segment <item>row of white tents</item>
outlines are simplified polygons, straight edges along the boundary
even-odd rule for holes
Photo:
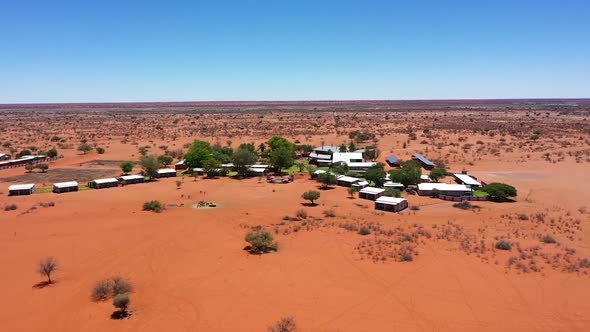
[[[132,175],[124,175],[117,177],[96,179],[88,182],[88,188],[99,189],[114,187],[121,185],[125,185],[141,183],[145,182],[145,176],[138,174]],[[34,193],[35,189],[35,184],[16,184],[14,185],[10,185],[8,189],[11,196],[22,195],[29,195]],[[52,191],[56,193],[74,192],[79,190],[80,184],[76,181],[69,181],[65,182],[54,183]],[[157,175],[158,178],[171,177],[175,177],[177,174],[175,169],[159,169]]]

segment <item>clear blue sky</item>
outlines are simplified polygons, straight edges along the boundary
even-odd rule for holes
[[[548,97],[590,97],[590,0],[481,0],[329,1],[317,0],[223,1],[156,1],[104,0],[50,1],[6,0],[0,2],[0,103],[143,101],[258,100],[492,98]]]

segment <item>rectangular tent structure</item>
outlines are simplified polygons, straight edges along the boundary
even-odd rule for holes
[[[356,188],[357,190],[358,191],[359,191],[364,188],[369,186],[369,183],[367,181],[363,180],[357,182],[353,184],[352,183],[352,187]]]
[[[35,184],[17,184],[15,185],[10,185],[8,189],[9,189],[9,195],[11,196],[26,195],[30,195],[34,193],[35,188]]]
[[[159,169],[157,172],[157,178],[176,177],[177,175],[176,169],[168,168],[166,169]]]
[[[394,182],[390,181],[386,181],[383,185],[383,187],[387,189],[388,188],[392,188],[402,190],[404,189],[404,185],[401,183]]]
[[[402,198],[382,196],[375,200],[375,209],[380,210],[394,212],[398,212],[403,210],[408,207],[408,203],[406,199]]]
[[[470,188],[462,184],[433,183],[419,183],[418,186],[418,194],[422,196],[430,196],[433,194],[433,190],[437,190],[440,195],[460,197],[461,196],[470,196],[472,192]]]
[[[202,168],[193,168],[192,171],[193,176],[194,174],[199,175],[203,175],[204,173],[204,169]]]
[[[118,179],[114,178],[105,178],[103,179],[96,179],[89,182],[88,181],[88,186],[91,188],[96,189],[100,189],[114,187],[118,187],[119,183]]]
[[[367,199],[371,200],[375,200],[380,197],[382,196],[385,191],[385,189],[373,187],[365,187],[359,191],[359,198]]]
[[[476,180],[476,179],[472,177],[467,174],[459,173],[454,173],[453,176],[458,183],[461,184],[465,185],[472,188],[476,188],[481,187],[481,183]]]
[[[185,170],[189,167],[185,164],[185,160],[182,160],[176,163],[175,164],[175,170]]]
[[[267,169],[266,168],[254,167],[249,167],[247,170],[247,174],[250,176],[262,176],[266,174],[267,173]]]
[[[420,162],[424,168],[429,170],[435,167],[435,164],[431,161],[421,154],[417,153],[413,153],[415,154],[412,154],[412,159],[416,160]]]
[[[374,162],[349,162],[347,164],[349,171],[360,173],[364,173],[368,169],[374,166],[378,163]]]
[[[79,183],[75,181],[71,181],[67,182],[53,183],[53,192],[56,193],[61,193],[78,191],[79,189]]]
[[[145,182],[145,179],[143,175],[139,175],[137,174],[135,175],[124,175],[119,177],[118,180],[124,185],[132,184],[143,183]]]
[[[360,180],[359,178],[342,175],[338,177],[337,178],[337,185],[346,187],[350,187],[355,183],[359,182]]]

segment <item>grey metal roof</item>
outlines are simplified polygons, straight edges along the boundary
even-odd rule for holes
[[[433,166],[435,166],[435,164],[431,161],[422,155],[418,153],[414,153],[412,156],[416,159],[417,159],[421,162],[426,165]]]

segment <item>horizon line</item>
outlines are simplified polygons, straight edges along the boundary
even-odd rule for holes
[[[561,100],[572,101],[590,101],[590,97],[523,97],[521,98],[445,98],[423,99],[312,99],[290,100],[204,100],[148,101],[103,101],[105,102],[93,101],[65,102],[32,102],[0,103],[0,106],[9,106],[18,105],[22,106],[62,105],[89,105],[112,104],[204,104],[217,103],[234,104],[257,103],[324,103],[347,102],[436,102],[469,101],[549,101],[553,100],[557,101]]]

